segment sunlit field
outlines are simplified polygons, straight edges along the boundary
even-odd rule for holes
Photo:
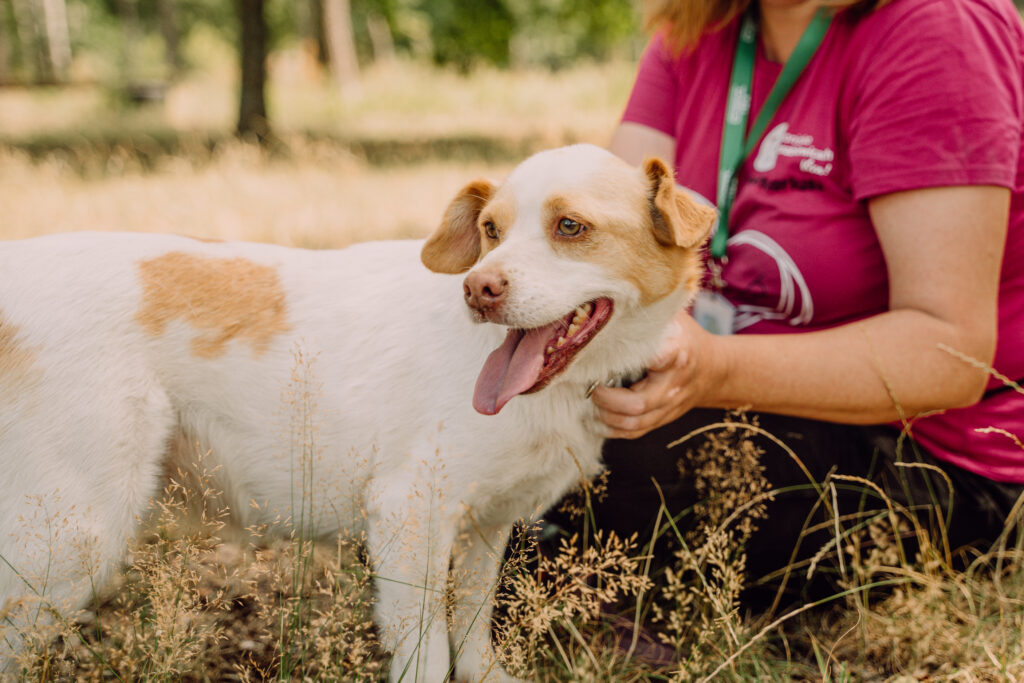
[[[295,50],[276,53],[271,63],[270,116],[277,139],[265,149],[231,139],[237,103],[230,68],[213,68],[172,86],[163,103],[132,107],[97,86],[42,90],[0,89],[0,239],[18,239],[64,231],[109,230],[180,233],[206,238],[262,241],[304,248],[339,248],[365,240],[424,237],[436,226],[449,199],[467,182],[481,176],[499,179],[529,152],[573,142],[606,143],[626,101],[634,66],[629,62],[583,65],[557,72],[478,70],[467,76],[401,61],[367,70],[357,97],[343,97],[307,55]],[[694,512],[705,522],[690,530],[674,526],[664,514],[658,532],[673,541],[671,556],[652,563],[643,550],[649,539],[584,538],[540,557],[528,539],[520,541],[498,592],[503,596],[494,638],[509,669],[525,679],[558,681],[773,680],[1024,681],[1024,594],[1018,510],[992,552],[970,558],[968,571],[954,570],[948,550],[894,503],[888,516],[867,520],[834,519],[843,539],[821,551],[843,556],[836,592],[818,604],[781,602],[770,612],[749,613],[739,599],[745,562],[742,540],[762,520],[766,490],[749,436],[758,428],[738,416],[702,452],[670,451],[711,493]],[[199,464],[195,473],[170,472],[168,487],[114,585],[100,589],[87,609],[32,632],[17,676],[26,680],[380,680],[387,664],[370,619],[372,570],[362,562],[357,539],[322,539],[283,520],[277,535],[231,527],[213,474]],[[307,410],[304,384],[287,394],[282,411]],[[587,487],[569,507],[585,515],[588,497],[600,495],[601,481]],[[921,551],[909,553],[895,539],[893,528],[915,539]],[[652,658],[650,641],[669,648],[671,662]],[[815,570],[806,565],[792,568],[797,578]],[[304,462],[316,460],[315,449],[303,452]],[[300,430],[296,443],[311,443]]]
[[[501,177],[512,164],[475,161],[448,162],[438,159],[410,166],[374,167],[335,147],[319,149],[302,145],[293,158],[275,161],[256,147],[230,143],[201,163],[190,159],[166,158],[152,173],[133,168],[130,156],[123,161],[104,161],[117,167],[113,175],[85,179],[58,161],[32,162],[22,153],[0,153],[0,232],[7,240],[63,231],[92,230],[116,230],[183,233],[204,238],[264,241],[300,247],[339,248],[355,242],[376,239],[423,237],[437,225],[446,204],[464,184],[479,176]]]
[[[336,247],[368,239],[423,236],[436,225],[446,204],[462,185],[481,175],[499,179],[523,156],[547,147],[576,142],[605,143],[625,101],[632,69],[630,64],[592,65],[561,73],[482,71],[468,78],[410,63],[399,63],[367,72],[360,97],[344,99],[323,74],[303,72],[301,52],[279,56],[275,69],[284,75],[270,87],[269,113],[282,144],[266,152],[230,141],[236,105],[231,79],[213,72],[171,88],[163,105],[113,106],[112,95],[94,87],[59,90],[0,90],[0,139],[15,148],[0,152],[0,237],[15,238],[69,230],[128,230],[154,232],[183,232],[205,237],[258,240],[305,247]]]

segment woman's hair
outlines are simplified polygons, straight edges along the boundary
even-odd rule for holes
[[[679,52],[694,47],[700,37],[707,32],[719,29],[747,10],[753,0],[645,0],[645,26],[650,31],[664,30],[665,44],[673,52]],[[855,12],[865,13],[885,4],[891,0],[822,0],[822,4],[837,9],[848,9]]]

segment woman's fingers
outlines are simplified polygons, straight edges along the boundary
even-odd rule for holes
[[[592,399],[599,410],[599,417],[611,429],[610,436],[614,438],[636,438],[679,417],[692,407],[696,397],[692,395],[698,369],[692,361],[695,356],[689,347],[699,335],[689,329],[690,317],[684,313],[685,318],[676,321],[673,333],[669,334],[651,363],[645,378],[628,388],[616,388],[600,387],[594,391]]]

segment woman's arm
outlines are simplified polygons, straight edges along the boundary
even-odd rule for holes
[[[911,190],[870,199],[869,209],[888,266],[891,311],[826,331],[781,335],[744,334],[720,337],[703,332],[687,314],[679,315],[679,332],[671,337],[644,380],[627,389],[599,388],[592,397],[615,438],[635,438],[680,416],[693,407],[750,407],[755,410],[848,423],[881,423],[935,409],[963,406],[977,402],[985,389],[986,374],[939,348],[941,343],[989,365],[993,360],[995,346],[999,274],[1008,220],[1009,190],[986,185]]]
[[[609,147],[610,151],[632,165],[640,166],[646,157],[657,157],[666,162],[671,169],[674,165],[676,141],[673,137],[656,129],[637,123],[626,121],[619,124],[613,134]]]

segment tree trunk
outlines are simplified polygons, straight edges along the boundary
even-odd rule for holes
[[[134,58],[139,41],[140,31],[137,0],[118,0],[118,14],[120,15],[123,38],[121,57],[121,75],[122,85],[130,89],[136,85],[138,81]]]
[[[239,119],[237,126],[237,134],[241,137],[255,137],[262,142],[267,141],[270,131],[267,117],[265,93],[267,44],[267,29],[264,12],[265,0],[237,0],[240,24],[241,87]]]
[[[395,55],[394,39],[387,20],[379,14],[372,13],[367,16],[367,27],[373,49],[375,61],[380,64],[388,64],[394,61]]]
[[[316,58],[320,65],[326,67],[328,63],[328,50],[324,33],[323,8],[321,0],[307,0],[296,5],[296,9],[298,16],[299,31],[304,41],[315,46]]]
[[[25,61],[32,64],[32,80],[37,83],[51,83],[54,79],[45,44],[45,38],[42,34],[39,13],[39,7],[34,0],[12,0],[12,7],[18,35],[24,50]]]
[[[184,64],[180,49],[180,33],[177,18],[178,0],[158,0],[158,9],[160,30],[164,40],[166,61],[170,80],[177,80],[184,71]]]
[[[344,96],[357,97],[361,91],[349,0],[323,0],[324,31],[330,56],[331,69]]]
[[[6,26],[6,35],[8,77],[12,79],[24,75],[31,60],[30,53],[30,47],[22,33],[23,28],[18,15],[17,0],[11,0],[8,6],[3,12],[3,20]]]
[[[41,0],[42,15],[49,62],[53,78],[58,81],[63,81],[67,79],[72,57],[66,4],[64,0]]]
[[[0,0],[0,85],[8,84],[10,81],[10,68],[11,42],[8,37],[13,34],[7,30],[6,9]]]

